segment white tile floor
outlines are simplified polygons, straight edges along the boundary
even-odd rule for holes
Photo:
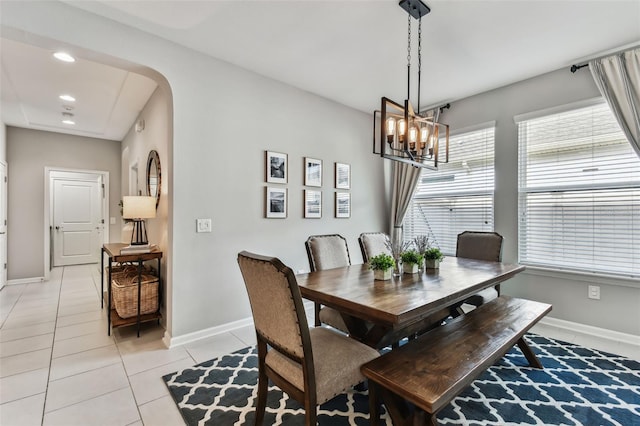
[[[134,327],[124,327],[115,330],[111,337],[107,336],[106,316],[99,303],[100,274],[95,265],[55,268],[49,282],[6,286],[0,293],[0,426],[58,425],[124,425],[168,426],[184,424],[160,376],[255,344],[254,328],[248,327],[168,350],[162,343],[163,329],[153,323],[145,325],[138,339]],[[568,332],[539,324],[532,332],[620,354],[640,360],[640,351],[637,347]]]
[[[105,312],[99,306],[100,273],[94,264],[53,269],[49,282],[6,286],[0,293],[0,426],[56,425],[70,426],[75,425],[184,425],[183,421],[161,378],[164,375],[225,354],[255,344],[254,329],[249,327],[168,350],[162,343],[163,329],[154,323],[144,324],[140,338],[136,338],[135,327],[118,328],[108,337]]]

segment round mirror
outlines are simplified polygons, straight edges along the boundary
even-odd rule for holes
[[[157,209],[160,200],[161,188],[161,169],[159,156],[157,151],[153,150],[149,153],[147,164],[147,191],[148,195],[156,198],[156,207]]]

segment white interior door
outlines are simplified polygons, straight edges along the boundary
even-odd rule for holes
[[[95,179],[82,180],[54,179],[52,200],[53,206],[53,266],[60,266],[77,264],[94,263],[98,262],[103,230],[102,205],[102,185],[100,176],[96,175]]]

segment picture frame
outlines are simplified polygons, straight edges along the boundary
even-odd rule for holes
[[[322,160],[308,157],[304,157],[304,169],[305,173],[304,184],[305,186],[322,187]]]
[[[322,191],[316,190],[304,190],[304,218],[322,218]]]
[[[351,211],[351,200],[350,193],[346,192],[335,192],[335,218],[349,218]]]
[[[288,154],[271,151],[265,151],[265,162],[266,182],[271,183],[286,184],[288,179]]]
[[[273,187],[267,186],[265,189],[265,218],[287,218],[287,188],[279,187]]]
[[[350,164],[335,162],[335,189],[350,189]]]

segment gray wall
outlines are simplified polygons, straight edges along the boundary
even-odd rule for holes
[[[109,171],[110,195],[109,216],[119,217],[120,181],[120,142],[12,127],[7,127],[8,199],[8,280],[39,277],[44,276],[44,167],[55,167],[75,169]],[[110,226],[110,238],[119,241],[120,235],[119,227]]]
[[[35,41],[40,36],[70,44],[77,51],[88,51],[126,60],[157,71],[166,78],[173,96],[172,192],[169,196],[169,253],[173,258],[167,278],[167,290],[172,304],[167,329],[170,336],[176,337],[249,317],[250,309],[236,261],[237,252],[244,249],[278,256],[295,270],[308,268],[303,242],[309,234],[341,233],[348,239],[354,263],[362,261],[356,239],[360,232],[387,229],[385,201],[380,188],[384,187],[382,159],[371,154],[371,117],[365,114],[127,27],[57,2],[12,2],[3,5],[2,25],[18,30],[11,35]],[[263,219],[265,178],[264,153],[267,149],[289,154],[289,217],[283,220]],[[304,155],[324,160],[323,219],[302,219],[302,164]],[[336,161],[350,163],[352,168],[352,218],[334,219],[333,165]],[[195,218],[213,218],[213,232],[205,234],[195,232]]]
[[[587,68],[572,75],[568,68],[560,70],[452,103],[451,109],[446,112],[443,119],[455,129],[496,119],[495,148],[496,173],[495,200],[495,230],[505,237],[503,259],[507,262],[517,262],[518,230],[518,138],[514,116],[600,96]],[[640,335],[640,285],[638,281],[620,280],[576,274],[531,270],[516,277],[502,286],[504,293],[553,304],[553,311],[549,315],[556,318],[631,334]],[[587,287],[594,284],[601,286],[601,300],[587,299]]]

